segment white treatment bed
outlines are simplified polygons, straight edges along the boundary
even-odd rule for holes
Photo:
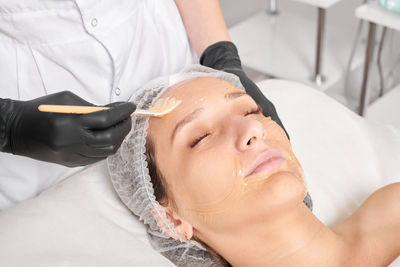
[[[119,200],[109,180],[106,162],[103,161],[87,168],[36,197],[0,213],[0,266],[97,266],[173,266],[169,261],[154,251],[147,240],[144,227]],[[282,120],[290,135],[294,150],[304,168],[307,184],[314,203],[314,212],[325,224],[332,225],[349,215],[373,192],[380,187],[393,182],[400,181],[400,130],[370,122],[360,117],[319,91],[297,83],[280,80],[266,80],[258,84],[265,94],[275,105]],[[400,266],[400,258],[390,266]]]

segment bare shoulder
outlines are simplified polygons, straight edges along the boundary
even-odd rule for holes
[[[377,231],[381,232],[388,231],[395,235],[397,234],[397,244],[400,237],[400,182],[396,183],[390,184],[381,188],[375,192],[366,200],[355,214],[359,216],[362,220],[362,226],[365,227],[365,230],[372,231]]]
[[[400,182],[382,187],[371,195],[366,200],[355,213],[346,220],[337,226],[337,229],[340,233],[344,228],[346,233],[350,235],[359,248],[362,255],[363,253],[364,259],[368,258],[368,262],[375,262],[379,257],[382,261],[384,257],[388,264],[400,255]]]
[[[367,216],[381,216],[379,220],[386,224],[397,224],[399,227],[400,219],[400,182],[396,183],[390,184],[381,188],[372,194],[363,204],[357,212],[363,213]],[[396,222],[396,217],[398,219]]]

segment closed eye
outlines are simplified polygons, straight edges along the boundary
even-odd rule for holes
[[[190,148],[193,148],[204,139],[208,136],[210,135],[210,133],[206,133],[204,134],[203,134],[200,136],[194,139],[190,144]]]
[[[262,109],[260,105],[257,105],[257,108],[254,108],[248,111],[243,115],[246,116],[254,114],[260,114],[262,113]]]

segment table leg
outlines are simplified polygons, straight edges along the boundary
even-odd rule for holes
[[[325,77],[322,75],[321,70],[322,52],[323,38],[325,27],[325,22],[326,10],[322,8],[318,8],[318,14],[317,43],[315,67],[315,71],[313,76],[313,80],[319,87],[325,81]]]
[[[366,94],[368,81],[369,72],[370,64],[372,59],[374,48],[375,32],[376,28],[376,24],[371,22],[369,22],[368,38],[365,57],[365,63],[364,67],[362,84],[361,91],[359,109],[359,115],[362,116],[364,115],[365,107]]]
[[[273,15],[277,15],[278,13],[277,4],[277,0],[269,0],[269,7],[267,11],[268,14]]]

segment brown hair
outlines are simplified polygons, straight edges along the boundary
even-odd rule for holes
[[[163,177],[161,172],[157,166],[156,161],[154,146],[152,142],[149,138],[147,138],[146,143],[146,158],[147,160],[149,173],[153,187],[155,196],[157,201],[163,206],[167,206],[170,200],[174,201],[171,195],[172,194],[167,194],[167,188],[165,184],[165,180]]]

